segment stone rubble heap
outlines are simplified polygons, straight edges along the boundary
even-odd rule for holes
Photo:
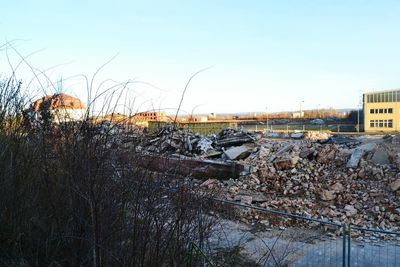
[[[235,180],[231,179],[223,181],[211,179],[202,183],[202,188],[211,189],[218,188],[222,198],[282,211],[290,213],[342,223],[350,223],[354,225],[396,231],[400,231],[400,138],[396,136],[383,137],[377,142],[363,140],[342,136],[331,136],[325,133],[308,133],[289,138],[282,138],[268,133],[264,136],[231,129],[226,129],[217,135],[204,136],[181,130],[166,127],[154,135],[148,135],[137,148],[138,150],[161,154],[179,154],[196,158],[238,162],[252,166],[252,173]],[[252,221],[262,218],[260,213],[254,214],[243,209],[243,220]],[[269,220],[261,220],[265,223]]]
[[[249,154],[249,144],[254,142],[256,139],[261,137],[261,135],[254,135],[241,131],[233,129],[225,129],[217,135],[202,136],[202,135],[192,133],[191,131],[175,129],[171,126],[166,126],[156,133],[152,135],[150,134],[146,136],[145,140],[140,140],[140,144],[137,146],[137,150],[160,154],[179,154],[192,157],[207,159],[234,160],[247,157]],[[237,148],[243,144],[248,144],[240,149]],[[234,150],[229,151],[229,147]]]
[[[299,215],[341,223],[350,223],[357,226],[396,231],[400,231],[400,155],[395,144],[397,140],[386,140],[380,144],[370,143],[363,144],[350,139],[346,142],[316,142],[308,140],[276,140],[260,139],[257,143],[256,151],[240,162],[250,164],[252,168],[252,173],[237,180],[221,181],[216,180],[206,183],[207,188],[218,187],[221,191],[222,197],[232,200]],[[253,213],[243,210],[243,219],[249,221],[258,220],[262,215],[258,213]],[[262,220],[264,224],[269,220]]]

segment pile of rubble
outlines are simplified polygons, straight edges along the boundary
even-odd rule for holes
[[[168,126],[163,128],[154,135],[147,135],[145,139],[140,141],[140,145],[136,147],[138,152],[143,151],[160,154],[176,154],[205,159],[234,160],[245,158],[250,155],[251,147],[251,143],[262,136],[260,134],[256,135],[250,134],[246,132],[233,129],[224,129],[217,135],[213,134],[206,137],[201,135],[192,133],[191,131],[176,129],[171,126]]]
[[[265,140],[258,143],[257,152],[253,153],[244,161],[252,166],[252,174],[237,180],[231,180],[224,183],[215,181],[221,188],[224,197],[229,200],[235,200],[247,204],[251,204],[295,214],[332,221],[339,223],[350,223],[363,227],[377,227],[381,229],[400,230],[400,184],[399,161],[391,160],[400,158],[391,142],[384,142],[380,144],[369,143],[363,144],[352,139],[347,139],[336,142],[329,140],[322,143],[305,140],[298,141],[286,140],[270,142]],[[245,220],[258,218],[259,214],[250,214]]]
[[[327,134],[308,133],[289,138],[277,138],[269,133],[264,136],[231,129],[227,129],[216,135],[205,136],[197,135],[187,131],[166,127],[154,135],[147,136],[136,149],[157,154],[178,154],[201,159],[211,159],[219,161],[231,161],[252,166],[251,173],[238,179],[220,180],[213,179],[205,181],[202,185],[203,188],[218,188],[223,198],[240,202],[283,211],[290,213],[342,223],[350,223],[362,227],[377,227],[381,229],[400,230],[400,139],[394,136],[368,140],[343,136],[331,136]],[[243,212],[243,220],[256,220],[261,215]]]

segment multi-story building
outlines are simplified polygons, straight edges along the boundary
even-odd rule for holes
[[[400,89],[395,90],[389,90],[366,93],[363,96],[363,100],[364,104],[363,108],[364,112],[364,128],[366,132],[389,132],[400,131]]]
[[[137,113],[132,116],[133,121],[138,122],[158,121],[165,121],[167,118],[167,116],[165,112],[158,112],[153,111],[149,112],[141,112]]]

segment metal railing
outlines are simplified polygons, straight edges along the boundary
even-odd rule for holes
[[[358,128],[356,124],[339,124],[325,125],[303,124],[279,124],[267,125],[252,124],[248,125],[242,125],[244,130],[251,131],[256,131],[279,132],[286,132],[288,133],[300,131],[301,132],[311,131],[330,132],[358,132]],[[364,128],[360,125],[360,131]]]

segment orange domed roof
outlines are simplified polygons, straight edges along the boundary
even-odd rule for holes
[[[45,96],[39,99],[32,103],[31,107],[34,111],[38,111],[44,109],[54,110],[57,109],[83,109],[86,107],[85,106],[79,99],[63,93],[59,93],[61,94],[55,94],[51,96]]]

